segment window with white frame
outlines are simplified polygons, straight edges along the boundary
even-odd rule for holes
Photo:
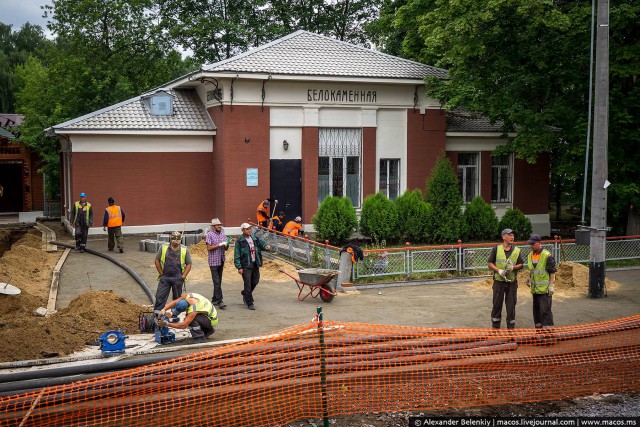
[[[512,156],[508,154],[507,155],[493,156],[492,159],[492,194],[491,198],[492,202],[505,203],[511,203],[511,191],[513,171],[512,160]]]
[[[354,207],[360,207],[361,179],[360,166],[362,133],[362,129],[344,129],[324,128],[319,130],[318,186],[318,202],[320,203],[328,196],[349,197]]]
[[[479,194],[479,157],[478,153],[458,153],[458,177],[460,188],[460,192],[464,202],[469,202]]]
[[[399,195],[400,189],[400,159],[380,159],[380,168],[379,191],[383,193],[388,198],[395,201]]]

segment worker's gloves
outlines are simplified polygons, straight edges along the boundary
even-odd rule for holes
[[[505,266],[505,271],[508,272],[512,272],[514,267],[512,263],[508,263],[506,267]]]
[[[498,270],[498,275],[504,277],[505,277],[505,272],[506,274],[505,270],[501,269]]]
[[[160,318],[164,316],[166,312],[166,310],[164,309],[160,310],[158,313],[158,317],[160,317]]]
[[[168,322],[167,321],[163,319],[159,319],[157,322],[157,324],[158,328],[162,328],[166,327]]]
[[[550,285],[548,291],[548,295],[551,296],[555,293],[555,290],[553,285]]]
[[[229,245],[227,241],[225,241],[221,243],[220,244],[219,246],[227,248]]]

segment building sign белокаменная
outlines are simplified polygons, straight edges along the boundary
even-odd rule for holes
[[[332,102],[355,103],[375,103],[377,100],[377,96],[376,91],[366,90],[357,90],[309,89],[307,91],[307,101],[312,102]]]

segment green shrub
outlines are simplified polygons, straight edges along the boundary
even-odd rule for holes
[[[399,236],[398,231],[398,213],[394,202],[390,200],[383,194],[379,192],[365,198],[362,205],[360,223],[360,229],[363,234],[372,238],[377,244],[383,240],[394,240]]]
[[[508,209],[500,221],[497,234],[499,235],[500,230],[507,228],[509,228],[513,230],[516,241],[520,241],[528,239],[532,232],[532,228],[531,221],[518,209]]]
[[[348,240],[358,223],[356,213],[350,200],[348,197],[326,197],[319,207],[317,212],[312,218],[312,222],[317,233],[317,239],[320,241],[328,240],[331,244],[339,246]]]
[[[487,203],[480,196],[476,196],[466,207],[463,216],[466,234],[465,240],[481,241],[484,240],[493,240],[499,232],[498,227],[499,221],[497,216],[491,205]]]
[[[420,190],[408,191],[396,199],[395,203],[398,214],[398,225],[399,237],[413,243],[428,241],[428,235],[431,228],[431,205],[424,202],[422,194]]]
[[[426,196],[426,200],[432,207],[432,226],[430,233],[432,243],[446,243],[455,242],[464,236],[464,223],[462,219],[462,198],[459,191],[459,185],[456,173],[454,171],[449,159],[442,155],[438,159],[430,177],[427,182]]]

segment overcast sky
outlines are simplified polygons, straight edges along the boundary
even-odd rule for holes
[[[43,11],[40,7],[46,4],[51,4],[50,0],[0,0],[0,22],[7,24],[12,25],[12,30],[18,30],[24,24],[28,22],[35,25],[40,25],[47,33],[46,24],[46,19],[42,18]]]

